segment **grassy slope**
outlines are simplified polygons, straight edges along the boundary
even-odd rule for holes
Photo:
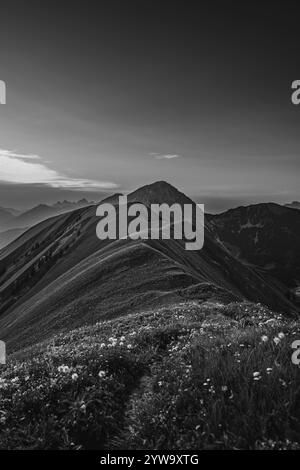
[[[46,342],[10,356],[8,365],[1,369],[0,382],[0,448],[62,448],[66,449],[107,448],[178,449],[241,448],[300,448],[300,369],[291,362],[291,343],[300,336],[300,323],[289,321],[262,306],[244,302],[225,304],[189,300],[169,306],[100,323],[55,336]],[[276,346],[273,340],[280,331],[286,334]],[[259,380],[254,380],[253,372],[260,372]],[[268,342],[262,342],[262,335],[268,335]]]
[[[1,338],[8,343],[9,352],[41,341],[60,331],[68,331],[72,328],[94,323],[102,319],[108,319],[127,314],[163,301],[165,297],[172,296],[176,298],[176,291],[196,283],[197,279],[186,273],[180,264],[175,264],[157,252],[139,242],[126,243],[116,242],[88,258],[51,283],[39,293],[8,315],[3,316],[0,320]]]
[[[242,265],[210,238],[206,237],[205,248],[198,253],[186,251],[181,241],[171,240],[167,242],[156,240],[145,242],[119,241],[108,243],[98,242],[95,236],[93,227],[89,225],[89,230],[83,235],[83,241],[77,239],[77,245],[73,247],[48,270],[41,277],[36,273],[37,283],[23,295],[10,309],[0,316],[1,338],[7,342],[10,350],[26,346],[45,339],[55,333],[88,324],[104,319],[112,318],[143,309],[166,296],[176,296],[177,289],[201,282],[208,282],[230,293],[232,297],[254,299],[275,308],[286,309],[288,301],[280,296],[275,288],[246,267]]]

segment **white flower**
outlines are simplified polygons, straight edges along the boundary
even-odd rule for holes
[[[75,381],[78,379],[78,374],[77,373],[73,373],[72,376],[72,380]]]
[[[106,372],[104,371],[99,371],[98,377],[99,376],[101,378],[105,377],[106,376]]]
[[[267,342],[268,340],[268,336],[264,335],[261,337],[262,342]]]
[[[254,381],[258,381],[261,380],[262,377],[261,376],[260,372],[256,371],[258,372],[254,372],[253,375],[253,379]]]
[[[70,368],[69,367],[65,365],[62,365],[58,367],[58,372],[67,373],[71,372],[70,371]]]
[[[285,336],[286,335],[282,332],[281,331],[278,335],[278,338],[283,339]]]
[[[127,347],[127,349],[132,349],[132,345],[130,344],[128,344]]]
[[[275,337],[273,340],[276,345],[278,345],[280,342],[280,338],[279,337]]]
[[[228,388],[225,384],[225,386],[222,386],[221,388],[223,392],[225,392],[229,389]]]
[[[270,367],[266,369],[266,371],[268,375],[271,374],[271,373],[273,369]]]

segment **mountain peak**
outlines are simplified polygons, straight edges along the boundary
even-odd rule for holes
[[[174,186],[169,183],[165,181],[156,181],[156,182],[149,184],[139,188],[128,195],[128,201],[137,201],[142,202],[146,204],[151,204],[166,203],[170,205],[176,203],[185,204],[193,202],[184,194],[177,190]]]

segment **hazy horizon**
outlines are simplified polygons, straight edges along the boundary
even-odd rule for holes
[[[106,193],[84,192],[80,193],[73,191],[69,191],[69,192],[62,190],[60,194],[55,192],[55,196],[60,196],[59,200],[49,193],[48,198],[42,191],[42,199],[36,201],[32,204],[24,204],[5,206],[0,206],[0,208],[16,210],[22,212],[29,210],[41,204],[45,204],[50,206],[60,202],[66,202],[77,203],[84,199],[91,204],[99,202],[112,194],[116,192]],[[209,213],[220,213],[227,210],[241,206],[245,206],[253,204],[266,203],[290,204],[294,201],[287,201],[280,203],[269,199],[267,195],[262,199],[257,199],[249,197],[249,200],[241,201],[239,198],[235,199],[234,198],[222,200],[216,196],[204,195],[200,198],[187,193],[186,195],[188,196],[197,203],[201,203],[205,204],[205,211]],[[128,194],[132,191],[123,191],[119,194]],[[131,190],[135,190],[141,186],[137,186]]]

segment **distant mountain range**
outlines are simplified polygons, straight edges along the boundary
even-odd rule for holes
[[[96,236],[96,225],[98,221],[94,204],[46,219],[28,230],[0,251],[0,324],[1,338],[7,342],[10,350],[26,346],[49,337],[55,333],[95,322],[137,312],[155,305],[167,305],[171,302],[194,298],[198,299],[226,301],[246,299],[261,303],[288,315],[297,315],[298,307],[289,295],[289,287],[298,276],[299,254],[296,242],[298,236],[300,212],[274,204],[266,204],[245,208],[239,208],[217,216],[207,216],[206,221],[204,249],[197,251],[186,251],[182,240],[111,240],[100,241]],[[149,207],[153,203],[194,203],[188,197],[166,182],[158,182],[138,189],[127,196],[129,203],[140,201]],[[119,201],[115,195],[105,200],[114,204]],[[280,265],[285,269],[282,276]]]
[[[76,202],[64,201],[56,203],[52,205],[40,204],[30,209],[23,212],[13,209],[0,208],[0,249],[13,240],[28,228],[41,221],[53,216],[82,207],[93,204],[85,199],[83,199]]]
[[[285,206],[291,208],[296,209],[300,209],[300,202],[298,201],[293,201],[293,202],[285,204]]]

